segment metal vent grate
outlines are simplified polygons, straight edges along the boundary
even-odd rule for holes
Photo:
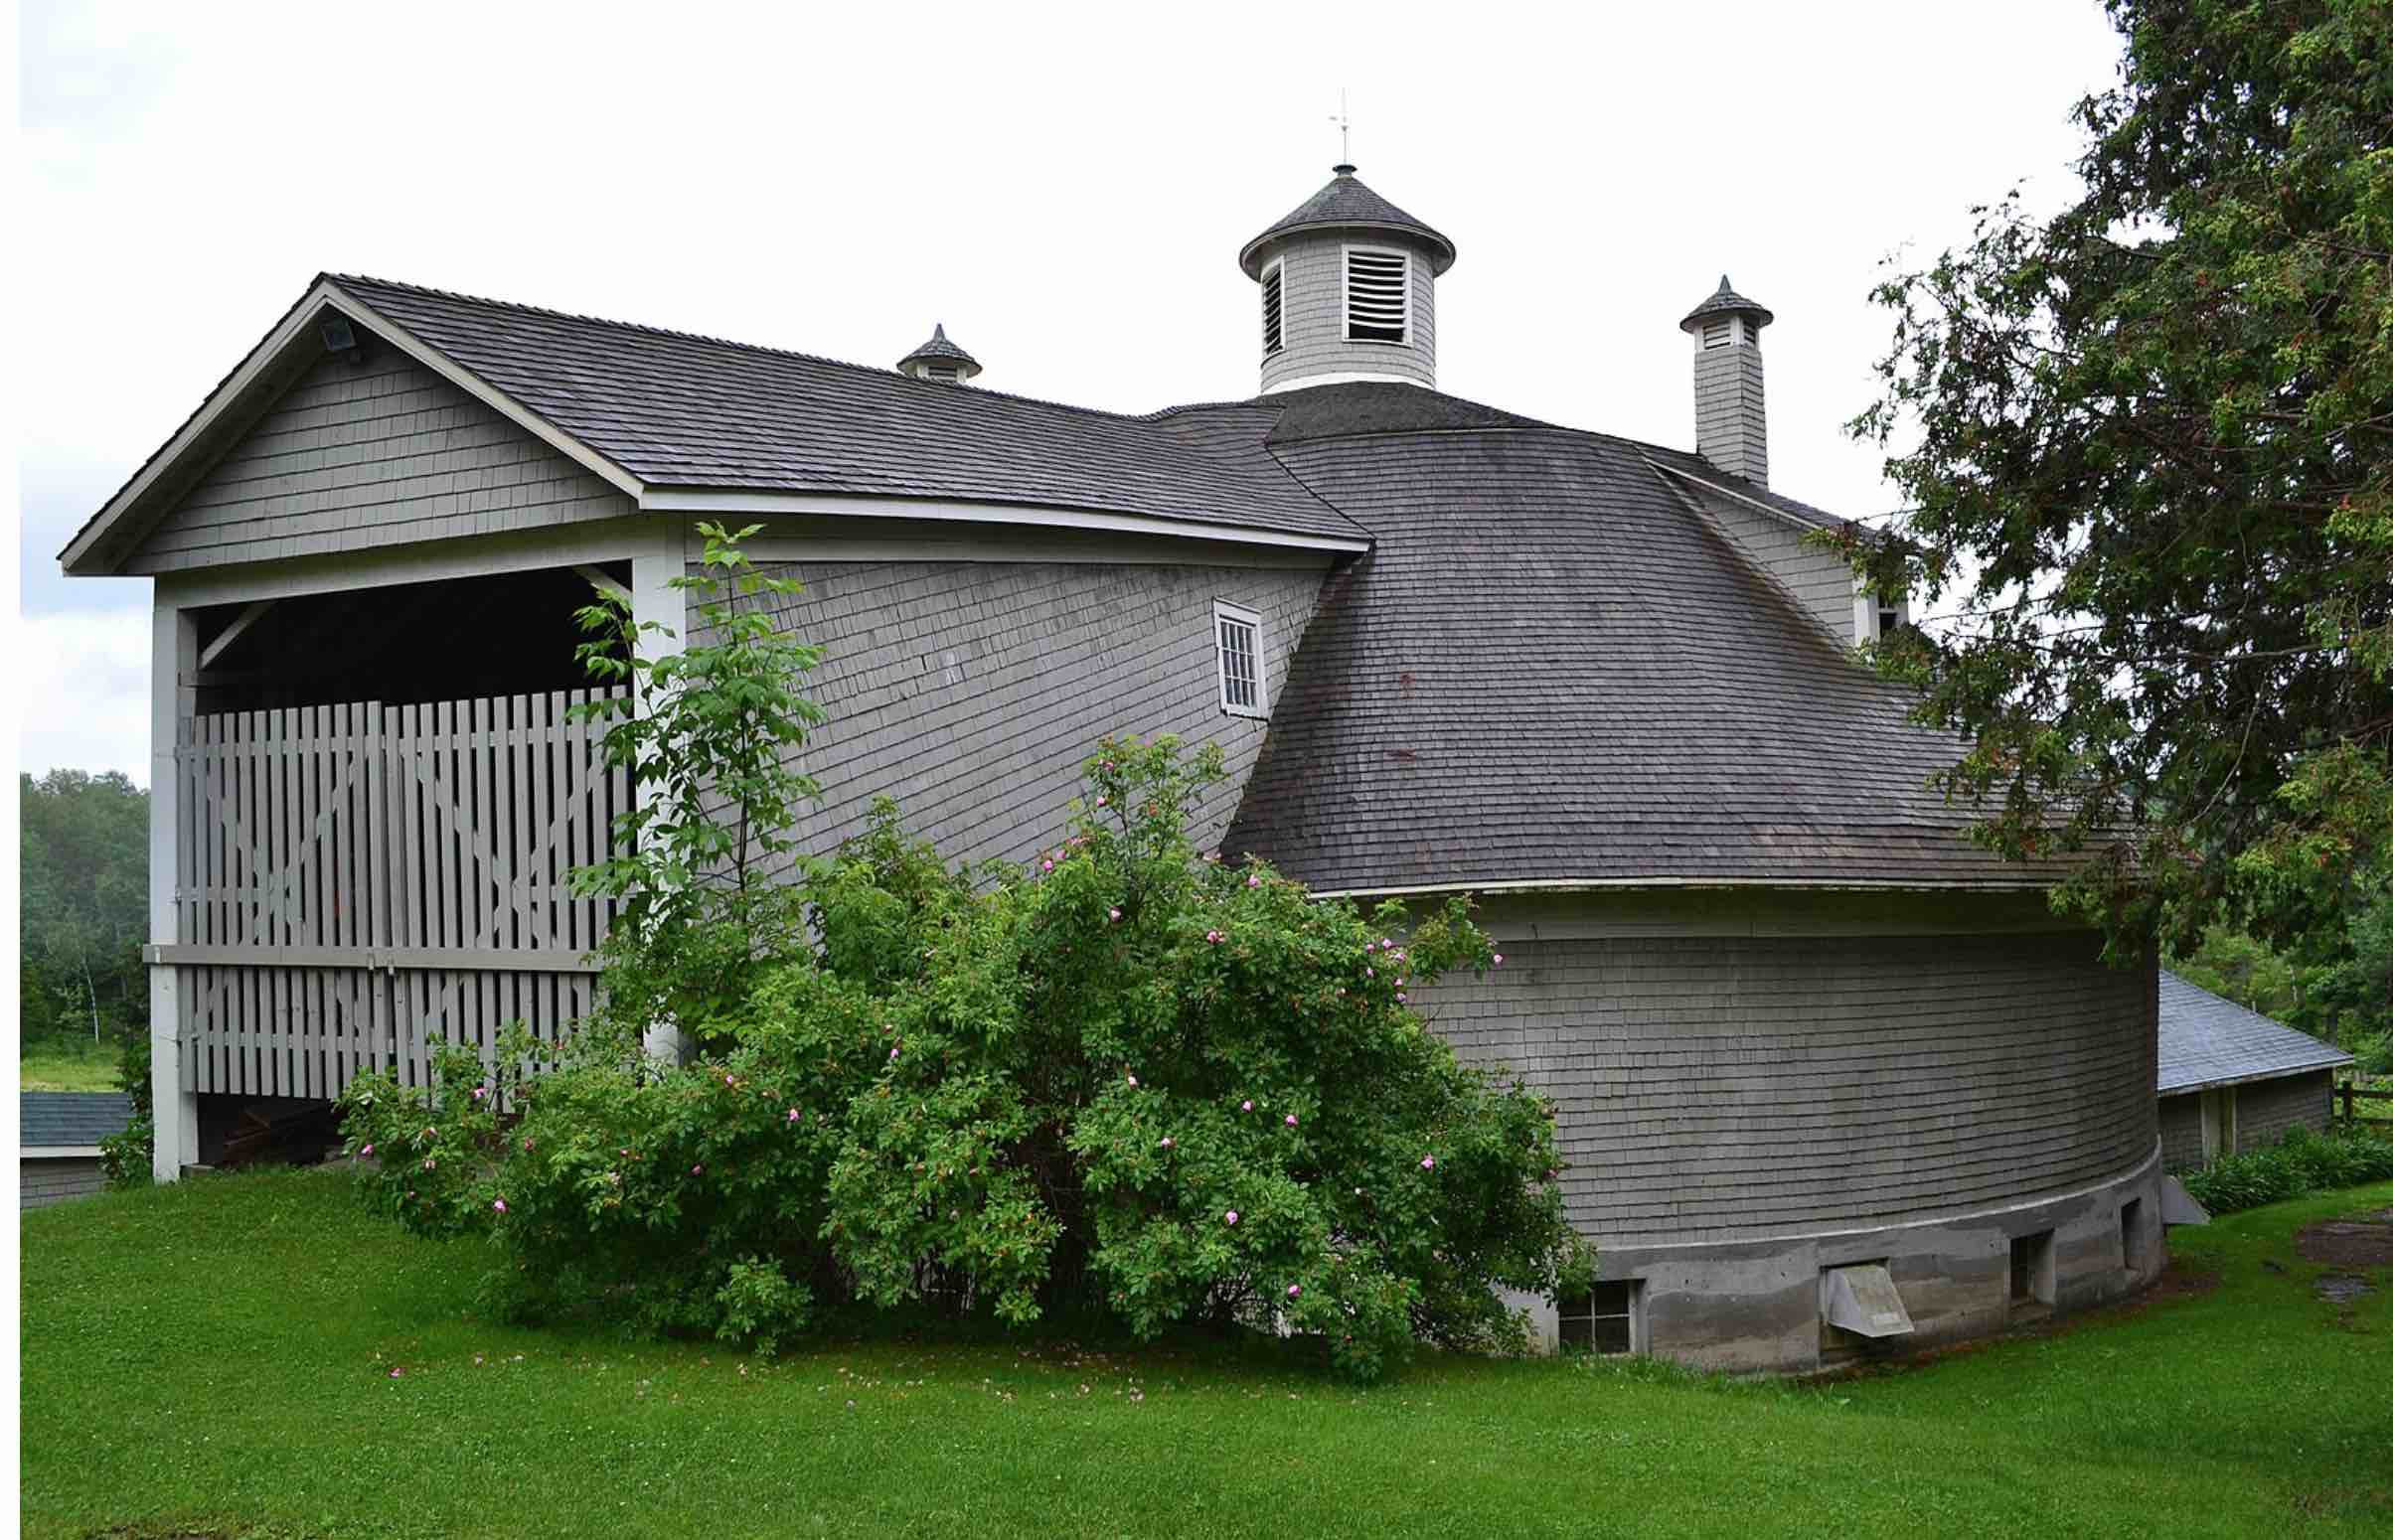
[[[1351,341],[1379,341],[1401,343],[1407,341],[1409,302],[1409,256],[1401,251],[1354,247],[1346,251],[1346,312],[1347,338]]]
[[[1283,318],[1283,263],[1273,263],[1264,273],[1262,283],[1263,350],[1267,356],[1282,350],[1284,343]]]

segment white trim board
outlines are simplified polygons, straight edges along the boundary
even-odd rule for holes
[[[182,608],[304,595],[623,560],[668,543],[678,550],[683,539],[679,520],[632,517],[457,538],[177,571],[156,576],[154,590],[160,603]]]
[[[23,1159],[98,1158],[105,1153],[99,1145],[80,1146],[21,1146],[20,1155]]]
[[[1142,515],[1119,514],[1050,506],[753,490],[651,489],[637,497],[641,510],[724,517],[817,516],[883,519],[900,518],[943,523],[1028,526],[1357,554],[1369,548],[1367,536],[1335,537],[1262,530],[1240,525],[1206,524]]]
[[[1097,537],[1076,540],[1031,539],[908,539],[901,536],[853,539],[831,536],[772,533],[769,529],[743,543],[750,556],[759,561],[877,563],[912,561],[1007,563],[1196,566],[1274,570],[1326,570],[1337,553],[1132,537]]]
[[[1267,386],[1263,393],[1268,394],[1312,386],[1360,383],[1379,383],[1403,385],[1427,390],[1433,388],[1422,381],[1411,377],[1385,373],[1346,371],[1323,373],[1285,380]],[[1390,343],[1381,346],[1398,346]]]
[[[1641,876],[1637,877],[1538,879],[1487,881],[1446,881],[1406,886],[1373,886],[1343,889],[1310,888],[1315,898],[1378,898],[1423,895],[1639,890],[1643,889],[1754,889],[1815,892],[1942,892],[1951,891],[2029,892],[2051,887],[2052,882],[2023,879],[2014,881],[1854,879],[1838,881],[1799,881],[1727,876]]]

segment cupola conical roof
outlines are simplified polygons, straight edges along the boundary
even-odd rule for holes
[[[1355,177],[1356,166],[1344,163],[1335,167],[1333,180],[1296,209],[1245,244],[1239,255],[1240,265],[1251,278],[1260,278],[1266,246],[1293,233],[1348,230],[1409,235],[1429,247],[1432,275],[1442,275],[1454,262],[1457,250],[1451,240],[1432,228],[1388,202]]]
[[[945,336],[942,323],[936,323],[931,338],[899,361],[896,367],[902,372],[915,363],[951,363],[959,366],[962,378],[968,379],[982,372],[982,368],[972,356]]]
[[[1705,319],[1715,315],[1745,313],[1754,317],[1756,328],[1771,324],[1775,318],[1767,308],[1734,292],[1727,276],[1723,273],[1716,290],[1682,319],[1679,329],[1690,333],[1696,330]]]

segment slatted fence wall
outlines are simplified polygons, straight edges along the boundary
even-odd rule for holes
[[[185,722],[177,750],[179,819],[178,943],[158,958],[182,968],[184,1075],[188,1090],[328,1098],[364,1069],[395,1066],[410,1085],[428,1081],[430,1045],[444,1038],[475,1045],[491,1064],[504,1026],[518,1018],[552,1041],[591,1008],[593,981],[586,957],[604,936],[612,906],[570,895],[567,873],[604,855],[613,819],[629,805],[628,776],[600,764],[601,723],[568,721],[568,708],[593,698],[588,691],[417,704],[357,703],[198,717]]]

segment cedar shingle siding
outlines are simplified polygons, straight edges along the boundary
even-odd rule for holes
[[[1344,246],[1354,244],[1400,248],[1401,244],[1363,235],[1300,238],[1285,251],[1285,347],[1264,360],[1260,379],[1266,391],[1285,381],[1336,373],[1364,373],[1400,377],[1426,385],[1435,384],[1434,286],[1426,259],[1415,251],[1408,258],[1411,303],[1410,334],[1407,343],[1347,341],[1344,312]]]
[[[2278,1145],[2292,1128],[2323,1133],[2331,1119],[2331,1071],[2321,1071],[2246,1083],[2236,1088],[2236,1122],[2238,1151],[2249,1151]]]
[[[98,1157],[36,1158],[21,1158],[21,1210],[36,1208],[97,1193],[105,1187],[104,1172]]]
[[[2049,935],[1835,938],[1644,938],[1507,943],[1507,966],[1483,980],[1454,977],[1429,991],[1426,1007],[1438,1030],[1472,1061],[1510,1065],[1557,1102],[1570,1218],[1604,1245],[1749,1240],[1952,1214],[2082,1185],[2130,1169],[2154,1148],[2153,1015],[2146,975],[2105,966],[2094,936]]]
[[[821,850],[863,828],[874,796],[895,797],[913,836],[932,839],[949,861],[1028,857],[1064,834],[1081,762],[1106,733],[1177,734],[1188,744],[1220,742],[1231,774],[1193,822],[1191,836],[1208,849],[1220,837],[1269,723],[1220,710],[1210,605],[1218,597],[1255,609],[1263,616],[1267,688],[1276,695],[1322,583],[1320,571],[1208,566],[951,562],[800,563],[768,569],[798,575],[807,591],[780,609],[779,628],[827,652],[805,688],[831,714],[795,758],[825,784],[826,800],[802,825],[803,847]]]
[[[387,346],[377,346],[362,367],[330,355],[314,366],[155,528],[125,569],[156,572],[485,534],[620,516],[634,512],[629,498],[436,375]]]

